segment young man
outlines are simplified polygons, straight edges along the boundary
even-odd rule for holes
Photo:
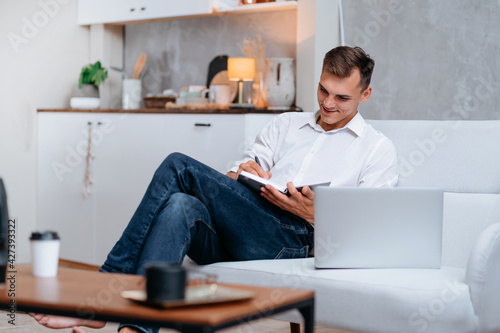
[[[320,110],[315,113],[285,113],[275,118],[261,132],[252,146],[226,176],[186,156],[176,153],[168,156],[158,169],[142,201],[120,239],[110,253],[100,271],[134,274],[142,274],[146,263],[152,261],[164,261],[181,264],[186,255],[200,264],[232,260],[279,259],[307,257],[312,251],[314,226],[314,192],[307,186],[300,192],[295,189],[294,184],[314,184],[329,181],[332,186],[395,186],[398,179],[396,153],[391,141],[367,124],[358,112],[358,105],[368,100],[371,94],[370,83],[374,62],[361,48],[337,47],[326,54],[317,93]],[[258,194],[235,180],[242,169],[268,179],[272,178],[277,183],[287,183],[290,196],[286,196],[268,184]],[[118,332],[158,332],[154,329],[123,324]],[[56,317],[38,315],[35,319],[49,327],[61,326]],[[75,319],[70,326],[97,325]]]

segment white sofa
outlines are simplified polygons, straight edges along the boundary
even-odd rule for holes
[[[203,271],[216,274],[221,282],[268,286],[312,289],[316,291],[315,325],[358,332],[395,332],[399,333],[422,332],[500,332],[500,121],[396,121],[369,120],[372,125],[392,139],[397,149],[400,163],[400,186],[425,187],[440,187],[445,190],[442,265],[441,269],[347,269],[315,270],[313,259],[270,260],[220,263],[199,267]],[[279,318],[297,322],[301,320],[297,313],[290,313]]]

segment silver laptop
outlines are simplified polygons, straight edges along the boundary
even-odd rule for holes
[[[316,268],[439,268],[441,263],[443,200],[443,190],[430,188],[367,188],[345,187],[318,187],[315,191],[315,228],[314,251]]]

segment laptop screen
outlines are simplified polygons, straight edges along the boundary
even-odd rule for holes
[[[315,241],[314,248],[316,268],[439,268],[441,261],[443,198],[442,189],[422,188],[401,188],[319,187],[315,192]]]

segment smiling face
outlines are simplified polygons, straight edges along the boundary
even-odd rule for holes
[[[326,71],[322,73],[318,87],[317,95],[320,108],[320,118],[317,123],[326,131],[344,127],[357,113],[357,108],[359,104],[365,102],[371,96],[371,87],[364,89],[360,84],[360,72],[357,68],[352,71],[351,75],[345,78],[340,78]]]

